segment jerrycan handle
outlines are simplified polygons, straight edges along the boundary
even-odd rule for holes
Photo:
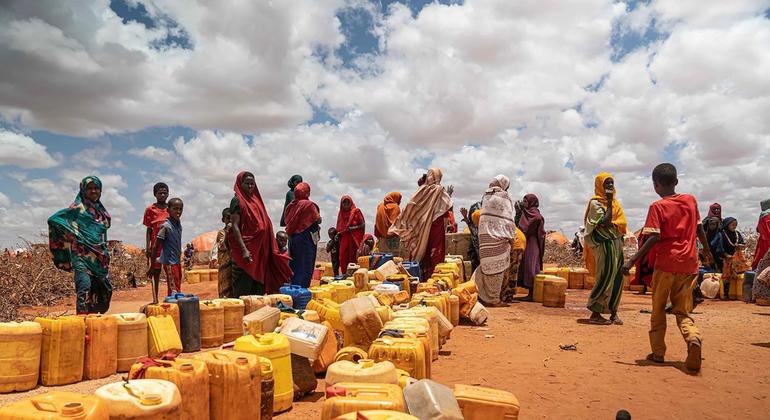
[[[39,400],[32,398],[31,402],[38,411],[54,412],[58,412],[57,406],[52,402]]]

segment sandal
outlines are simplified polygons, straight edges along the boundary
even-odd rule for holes
[[[647,361],[651,361],[657,363],[664,363],[664,357],[662,356],[657,356],[653,353],[651,353],[647,355],[646,358]]]
[[[589,323],[595,325],[610,325],[611,321],[605,318],[600,315],[595,313],[595,314],[591,316],[588,320]]]

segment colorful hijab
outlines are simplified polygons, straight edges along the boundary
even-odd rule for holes
[[[301,182],[294,188],[294,199],[287,207],[285,212],[286,232],[290,236],[295,234],[302,233],[312,225],[321,219],[318,205],[309,199],[311,188],[306,182]]]
[[[627,221],[622,207],[620,203],[617,199],[617,189],[616,187],[612,205],[613,209],[613,215],[612,222],[621,234],[625,234],[627,230]],[[589,206],[591,200],[597,200],[606,208],[608,204],[604,187],[604,182],[608,179],[615,179],[610,173],[603,172],[595,177],[595,188],[594,195],[589,202]],[[584,220],[585,224],[587,225],[588,206],[585,211]]]
[[[421,261],[427,251],[431,226],[434,221],[444,215],[453,205],[451,198],[441,183],[443,172],[437,168],[431,168],[428,172],[424,184],[419,187],[389,230],[389,233],[399,236],[402,245],[409,253],[410,260]]]
[[[375,222],[375,234],[378,238],[382,238],[386,237],[389,229],[397,219],[401,211],[400,208],[402,197],[401,193],[397,192],[390,192],[385,197],[382,203],[378,204]]]
[[[709,210],[707,216],[708,217],[715,217],[722,221],[722,209],[720,204],[718,203],[714,203],[709,206]]]
[[[110,259],[107,243],[107,232],[111,224],[111,216],[100,201],[92,202],[86,197],[87,186],[92,183],[102,189],[102,184],[99,178],[95,176],[87,176],[81,181],[78,194],[70,206],[55,213],[48,219],[49,233],[49,245],[55,266],[60,269],[67,271],[85,271],[95,276],[102,277],[107,275]]]
[[[257,283],[264,284],[266,293],[277,293],[280,286],[288,281],[292,274],[288,264],[289,257],[279,252],[272,225],[257,186],[252,194],[248,195],[241,186],[243,179],[248,173],[244,171],[238,174],[234,187],[235,196],[238,200],[240,209],[239,228],[244,244],[251,255],[251,262],[244,259],[240,251],[240,246],[232,230],[229,239],[232,261],[250,275]]]
[[[508,269],[510,265],[510,248],[512,240],[516,237],[515,217],[513,203],[507,191],[510,184],[509,179],[503,175],[497,175],[491,182],[483,197],[478,233],[480,244],[480,256],[482,273],[489,275],[498,274]]]
[[[281,216],[280,225],[282,227],[286,226],[285,215],[286,217],[286,209],[290,203],[294,200],[294,194],[295,187],[300,183],[304,181],[301,175],[295,174],[289,180],[287,184],[290,190],[286,194],[285,203],[283,208],[283,212]]]
[[[357,254],[356,252],[357,257],[366,256],[371,254],[372,252],[372,247],[367,244],[367,240],[369,240],[374,241],[374,237],[370,234],[365,234],[361,243],[357,250]]]

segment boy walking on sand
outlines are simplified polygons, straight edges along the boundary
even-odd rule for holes
[[[156,255],[158,248],[160,248],[160,256],[157,260],[161,265],[167,280],[167,294],[172,295],[173,293],[181,291],[182,272],[181,261],[181,246],[182,228],[180,219],[183,211],[183,203],[181,199],[177,198],[172,198],[168,203],[169,217],[162,225],[159,230],[156,239],[152,255]],[[157,280],[152,282],[153,294],[153,303],[158,303],[158,291],[159,285]]]
[[[658,363],[663,363],[666,349],[665,341],[666,327],[666,309],[667,299],[671,301],[677,324],[688,347],[686,366],[689,370],[697,372],[701,367],[702,340],[701,335],[689,314],[692,308],[692,290],[697,279],[699,264],[696,236],[703,246],[707,256],[711,254],[704,230],[701,224],[696,199],[689,194],[677,194],[675,190],[678,183],[676,168],[672,164],[664,163],[654,168],[652,176],[655,191],[661,198],[650,206],[643,230],[648,239],[635,255],[623,266],[622,271],[627,275],[638,260],[646,256],[655,245],[655,262],[652,283],[652,305],[651,326],[649,336],[652,352],[646,359]]]
[[[166,202],[169,194],[169,189],[166,183],[160,182],[153,185],[153,193],[156,199],[156,202],[147,207],[144,213],[143,223],[146,227],[146,256],[151,270],[148,271],[148,282],[155,284],[159,282],[161,267],[157,259],[161,255],[151,253],[155,246],[155,240],[161,225],[165,222],[168,217],[168,206]]]

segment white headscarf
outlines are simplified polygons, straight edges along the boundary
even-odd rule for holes
[[[481,263],[481,268],[484,274],[490,275],[502,272],[510,266],[510,252],[511,242],[516,236],[515,216],[513,203],[507,191],[510,184],[509,179],[503,175],[497,175],[490,183],[488,188],[483,197],[479,226],[479,244]]]

